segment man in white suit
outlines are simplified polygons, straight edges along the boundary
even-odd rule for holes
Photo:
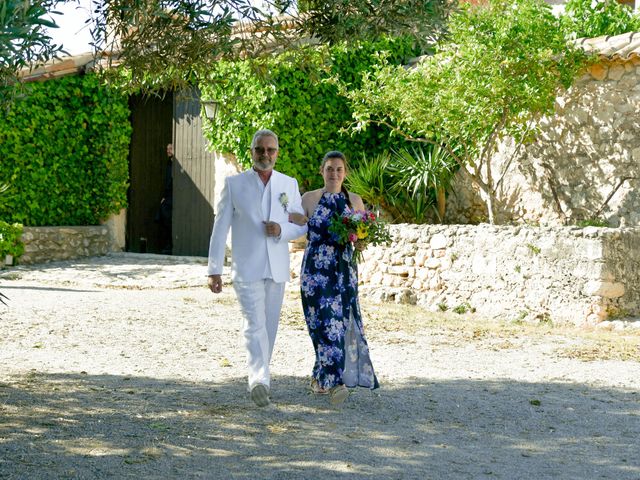
[[[289,222],[289,212],[303,213],[297,180],[273,170],[279,151],[278,139],[275,133],[269,130],[259,130],[253,137],[251,148],[253,167],[245,172],[226,178],[218,207],[210,241],[208,267],[208,286],[215,294],[222,291],[222,274],[226,240],[230,229],[232,237],[232,280],[244,317],[243,333],[247,350],[248,378],[250,397],[255,404],[262,407],[269,404],[270,378],[269,365],[274,345],[284,294],[285,283],[290,279],[288,242],[305,234],[307,228]]]

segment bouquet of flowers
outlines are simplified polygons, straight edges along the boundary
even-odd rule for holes
[[[330,220],[329,230],[341,245],[345,245],[350,242],[354,247],[353,261],[357,262],[362,260],[362,252],[369,244],[374,245],[387,244],[392,240],[386,224],[380,220],[376,214],[370,211],[361,211],[347,210],[341,215],[336,213]]]

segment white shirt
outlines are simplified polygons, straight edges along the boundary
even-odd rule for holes
[[[262,196],[261,206],[262,210],[262,216],[264,221],[268,220],[271,208],[271,182],[269,178],[269,180],[266,185],[265,185],[257,172],[253,169],[250,169],[258,185],[259,190]],[[273,278],[270,267],[270,262],[265,259],[265,263],[263,277],[265,279],[271,279]]]

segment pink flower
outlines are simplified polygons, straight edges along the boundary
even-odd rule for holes
[[[353,233],[349,233],[349,237],[348,237],[350,242],[355,243],[358,239],[357,234],[352,232]]]

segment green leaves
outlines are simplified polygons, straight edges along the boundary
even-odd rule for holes
[[[616,35],[628,32],[636,32],[640,30],[640,18],[630,6],[622,4],[615,0],[594,1],[590,0],[568,0],[565,6],[565,13],[562,17],[562,25],[567,34],[573,35],[577,38],[585,37],[590,38],[606,35]]]
[[[23,230],[23,226],[17,222],[12,224],[4,221],[0,221],[0,263],[4,263],[4,260],[7,255],[12,255],[16,260],[24,251],[24,246],[21,240]]]
[[[57,27],[57,25],[46,17],[50,13],[55,15],[59,12],[49,11],[59,2],[55,0],[1,0],[0,5],[0,86],[14,84],[17,80],[17,74],[21,69],[30,67],[34,64],[45,62],[53,58],[60,52],[62,47],[51,44],[51,38],[45,31],[45,27]],[[12,97],[0,96],[0,104],[5,103]]]
[[[322,0],[304,0],[299,2],[300,9],[304,15],[298,19],[300,34],[317,38],[329,44],[334,44],[355,39],[375,41],[388,35],[397,36],[410,34],[415,41],[427,46],[442,34],[445,19],[452,4],[444,0],[400,0],[371,2],[370,0],[334,0],[330,2]]]
[[[270,128],[278,134],[281,148],[277,165],[278,169],[297,178],[303,191],[316,188],[323,182],[317,170],[322,156],[329,150],[342,150],[353,162],[357,162],[362,152],[373,154],[398,145],[398,139],[390,139],[385,127],[378,127],[353,135],[345,130],[353,115],[346,99],[338,94],[336,84],[330,81],[336,75],[346,78],[352,85],[359,85],[365,72],[379,60],[378,52],[385,49],[390,62],[402,64],[417,53],[409,39],[398,39],[384,39],[376,43],[341,44],[330,48],[324,47],[305,48],[260,61],[226,62],[220,61],[202,84],[202,97],[216,99],[222,104],[222,111],[213,123],[205,121],[204,132],[213,150],[231,153],[247,168],[250,164],[249,147],[252,135],[258,128]]]
[[[0,116],[0,184],[11,184],[11,191],[0,199],[0,219],[31,225],[88,225],[97,224],[126,205],[126,194],[128,183],[128,148],[131,130],[127,97],[101,86],[94,75],[70,77],[23,85],[24,96],[16,100],[5,116]]]
[[[548,5],[541,0],[490,0],[479,6],[466,5],[450,16],[447,38],[437,45],[435,54],[424,58],[411,70],[382,61],[368,76],[364,76],[360,88],[352,89],[346,83],[339,87],[340,93],[349,99],[355,121],[350,130],[357,132],[373,124],[388,126],[394,134],[414,140],[435,141],[454,153],[458,164],[468,166],[475,183],[489,198],[495,196],[491,173],[487,177],[486,160],[494,153],[501,138],[511,136],[518,142],[530,140],[535,119],[552,112],[556,96],[573,81],[585,60],[584,54],[569,43]],[[491,206],[487,206],[492,220]]]
[[[430,209],[441,206],[435,211],[441,221],[444,214],[444,193],[449,189],[451,180],[458,167],[450,153],[437,144],[417,144],[402,148],[390,154],[386,153],[364,159],[347,177],[346,182],[349,190],[359,194],[365,202],[386,212],[395,223],[405,222],[421,224],[427,222]]]

